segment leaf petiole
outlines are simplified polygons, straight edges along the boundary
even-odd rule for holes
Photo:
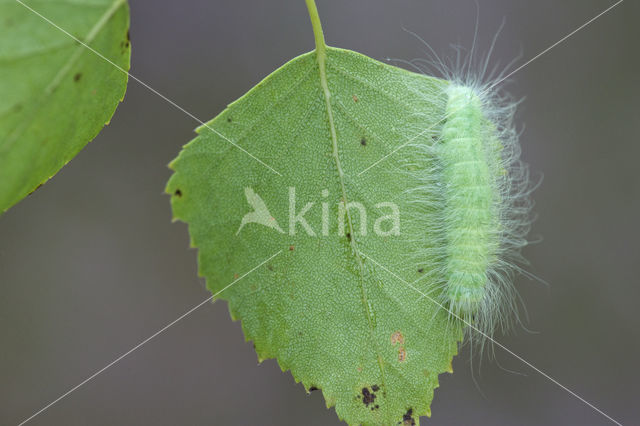
[[[326,45],[320,19],[316,5],[314,0],[305,0],[308,10],[313,29],[316,47],[316,51],[319,62],[320,58],[324,58],[326,54]]]

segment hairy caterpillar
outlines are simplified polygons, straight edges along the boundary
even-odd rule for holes
[[[437,68],[448,82],[440,94],[424,93],[431,103],[442,103],[444,114],[430,139],[411,143],[412,153],[406,157],[411,176],[422,184],[408,192],[419,211],[413,218],[424,231],[420,238],[424,250],[414,254],[414,260],[426,258],[436,259],[436,267],[429,273],[439,292],[439,303],[448,310],[449,317],[472,326],[464,328],[470,337],[476,337],[481,348],[487,338],[491,338],[497,327],[506,332],[517,320],[518,295],[512,284],[514,273],[522,270],[518,264],[526,263],[519,252],[527,243],[526,237],[531,225],[531,202],[529,195],[533,188],[529,178],[528,168],[520,159],[520,148],[513,121],[517,103],[497,88],[505,73],[486,72],[495,37],[490,51],[478,67],[474,64],[473,47],[468,59],[463,61],[458,49],[455,62],[446,64],[437,57],[436,61],[415,60],[408,63],[426,73],[424,66]],[[478,74],[473,74],[473,68],[479,68]]]
[[[441,165],[441,178],[445,193],[445,202],[443,216],[445,222],[446,254],[445,277],[447,284],[447,298],[453,311],[465,315],[477,314],[486,293],[487,278],[486,272],[495,256],[499,235],[500,195],[495,186],[497,157],[499,153],[486,143],[493,141],[490,132],[483,129],[483,114],[481,101],[470,87],[453,85],[447,91],[446,121],[442,129],[441,142],[436,145],[436,153]]]

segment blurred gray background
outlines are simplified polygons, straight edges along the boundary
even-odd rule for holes
[[[208,296],[196,272],[196,252],[189,249],[185,224],[171,224],[169,198],[162,193],[170,172],[166,165],[193,136],[196,122],[131,80],[127,94],[109,126],[53,179],[0,218],[0,424],[15,425]],[[639,424],[639,325],[640,281],[638,277],[640,229],[640,149],[639,4],[629,0],[514,75],[508,88],[515,97],[527,97],[518,112],[518,125],[522,127],[523,158],[545,179],[535,194],[537,219],[531,236],[543,240],[525,250],[532,272],[549,282],[551,287],[521,277],[516,283],[528,307],[531,333],[521,329],[511,336],[498,336],[502,343],[622,423]],[[251,344],[245,343],[239,324],[231,322],[224,301],[203,307],[33,420],[32,425],[332,425],[340,423],[317,392],[309,395],[271,360],[259,366]],[[208,120],[287,60],[314,47],[304,1],[135,0],[131,2],[132,73],[203,120]],[[498,348],[496,361],[484,361],[480,372],[471,373],[468,350],[454,361],[455,375],[442,375],[427,424],[605,425],[607,419]],[[472,0],[360,0],[340,1],[317,0],[328,44],[356,50],[377,59],[425,57],[422,45],[402,29],[407,28],[424,37],[438,53],[450,54],[449,43],[471,46],[477,10]],[[613,3],[605,0],[536,1],[480,0],[479,49],[485,51],[502,21],[507,18],[493,57],[504,64],[521,53],[523,63]]]

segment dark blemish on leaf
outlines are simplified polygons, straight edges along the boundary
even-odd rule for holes
[[[40,183],[36,188],[31,191],[28,195],[31,195],[32,194],[40,188],[42,187],[43,183]]]
[[[294,245],[290,245],[289,247],[289,251],[294,251],[295,248]]]
[[[403,334],[399,331],[395,331],[391,336],[391,341],[392,345],[400,344],[400,345],[404,344],[404,338]]]
[[[366,146],[367,144],[367,142],[365,138],[363,137],[360,142],[360,143],[362,146]]]
[[[82,77],[82,73],[79,72],[75,74],[73,78],[74,82],[78,82],[81,78]]]
[[[126,37],[127,41],[130,41],[130,34],[129,30],[127,30]]]
[[[267,264],[267,266],[266,266],[269,271],[273,271],[274,269],[272,265],[271,264]]]
[[[398,360],[399,362],[403,362],[406,361],[407,356],[406,349],[405,351],[404,347],[400,347],[398,351]]]
[[[370,388],[375,392],[376,392],[380,389],[378,385],[374,385]]]
[[[375,393],[372,393],[368,388],[364,387],[361,392],[362,392],[362,402],[368,407],[369,405],[374,403],[376,397]]]
[[[227,122],[231,123],[232,122],[232,118],[230,117],[228,117],[227,120]]]
[[[379,405],[376,404],[375,407],[375,409],[379,409]]]
[[[319,389],[315,386],[311,386],[309,389],[309,392],[317,391]]]
[[[174,193],[175,196],[180,197],[182,196],[182,193],[180,189],[176,189]]]
[[[233,277],[234,280],[236,280],[240,277],[239,276],[236,272]]]
[[[423,273],[424,272],[424,268],[419,268],[418,271],[419,273]]]
[[[415,420],[412,416],[413,411],[410,407],[408,410],[403,416],[402,422],[398,422],[398,424],[400,424],[403,426],[414,426],[416,425]]]
[[[352,94],[353,101],[357,103],[359,101],[358,97],[354,94],[353,96]]]
[[[348,233],[347,232],[346,237],[348,240],[349,241],[351,241],[351,235],[352,234]]]

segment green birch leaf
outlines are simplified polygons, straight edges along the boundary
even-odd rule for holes
[[[127,81],[127,75],[83,46],[42,18],[44,17],[88,45],[125,70],[129,70],[130,46],[128,36],[129,12],[126,0],[90,0],[58,1],[52,0],[24,1],[34,12],[14,0],[0,0],[0,212],[5,211],[44,183],[67,163],[108,123],[125,92]]]
[[[198,248],[199,271],[211,292],[228,302],[232,319],[241,320],[246,339],[253,341],[259,360],[273,358],[309,391],[321,389],[328,407],[334,406],[339,417],[350,424],[419,424],[419,415],[427,415],[441,372],[451,372],[451,362],[463,333],[441,308],[418,292],[434,295],[438,290],[429,277],[436,261],[427,257],[418,262],[409,254],[423,250],[420,223],[412,219],[417,212],[405,192],[422,184],[404,170],[411,167],[405,156],[392,156],[365,173],[360,172],[413,138],[418,144],[432,137],[424,130],[443,116],[446,100],[442,92],[448,82],[389,66],[355,52],[322,46],[317,50],[298,57],[281,67],[208,123],[196,130],[198,134],[169,166],[175,171],[167,186],[175,218],[188,223],[192,246]],[[340,202],[359,202],[367,217],[357,207],[348,209],[349,215],[340,214]],[[401,232],[394,232],[393,208],[381,203],[396,204]]]

